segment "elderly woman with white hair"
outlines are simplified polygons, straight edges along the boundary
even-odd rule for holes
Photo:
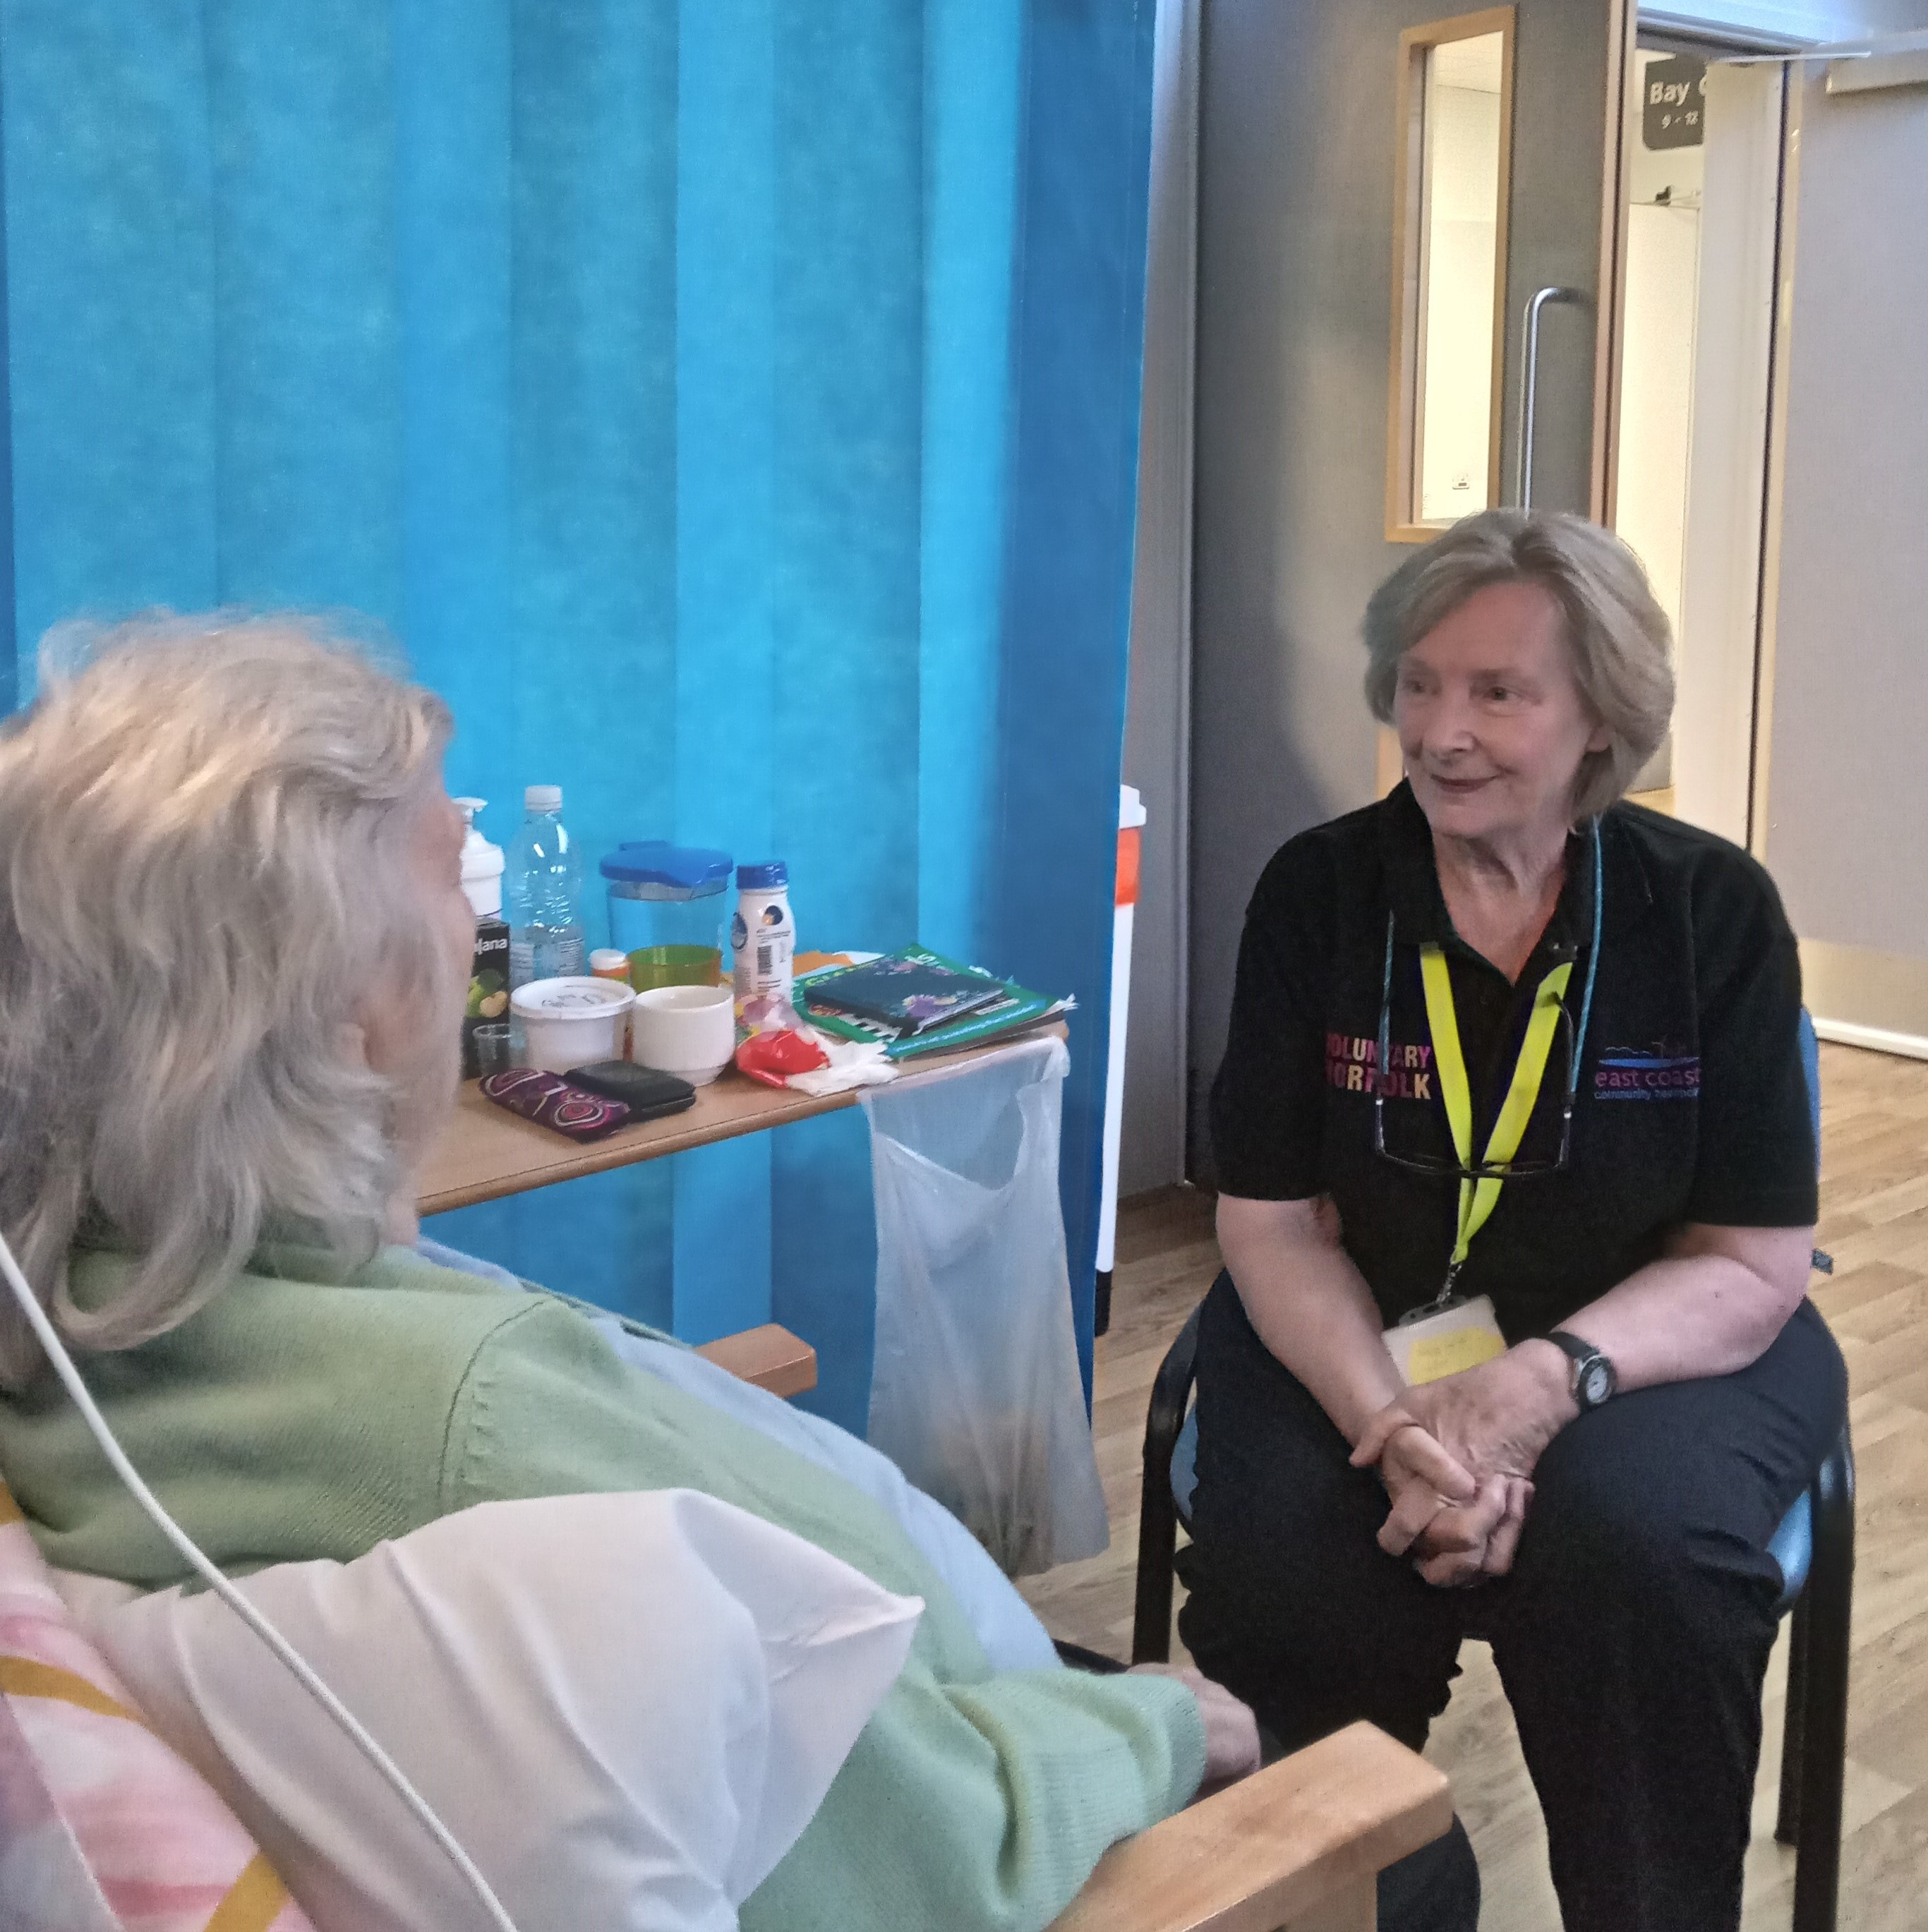
[[[859,1445],[658,1339],[625,1350],[584,1310],[418,1244],[413,1172],[452,1102],[473,920],[460,887],[461,825],[440,776],[450,718],[440,703],[316,632],[292,622],[171,619],[108,632],[0,734],[0,1219],[122,1445],[167,1508],[217,1564],[243,1569],[316,1558],[346,1561],[475,1502],[605,1491],[695,1489],[764,1517],[924,1606],[908,1660],[797,1844],[742,1908],[746,1928],[1041,1927],[1065,1906],[1110,1842],[1179,1809],[1201,1783],[1256,1764],[1251,1714],[1200,1676],[1092,1676],[1057,1668],[1048,1637],[962,1530]],[[13,1305],[0,1297],[0,1468],[52,1563],[149,1589],[183,1581],[185,1565],[122,1489]]]
[[[1842,1358],[1805,1292],[1816,1210],[1816,1159],[1800,1047],[1797,949],[1770,878],[1722,839],[1622,800],[1664,736],[1672,703],[1665,620],[1626,547],[1578,518],[1499,509],[1467,519],[1412,556],[1371,600],[1365,623],[1371,710],[1398,733],[1405,781],[1380,802],[1293,838],[1266,866],[1247,914],[1226,1055],[1212,1096],[1224,1262],[1198,1334],[1197,1478],[1182,1630],[1198,1665],[1247,1700],[1288,1748],[1362,1716],[1419,1748],[1446,1700],[1464,1636],[1490,1640],[1547,1820],[1553,1874],[1569,1932],[1695,1931],[1736,1926],[1779,1574],[1767,1544],[1841,1426],[1846,1398]]]

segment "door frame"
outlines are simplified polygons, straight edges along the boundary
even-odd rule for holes
[[[1602,171],[1603,200],[1601,218],[1600,315],[1596,335],[1593,465],[1589,514],[1592,520],[1611,529],[1618,484],[1618,437],[1621,400],[1621,350],[1624,332],[1629,224],[1627,183],[1630,164],[1627,141],[1638,40],[1638,0],[1612,0],[1605,124],[1608,159]]]
[[[1494,253],[1494,289],[1487,478],[1488,500],[1497,504],[1502,496],[1507,254],[1512,175],[1514,74],[1518,8],[1506,4],[1434,20],[1407,28],[1399,35],[1395,100],[1392,307],[1388,386],[1385,541],[1422,545],[1441,531],[1416,520],[1423,440],[1419,416],[1424,398],[1428,245],[1423,190],[1425,151],[1423,82],[1416,87],[1416,72],[1431,48],[1497,33],[1502,37]]]

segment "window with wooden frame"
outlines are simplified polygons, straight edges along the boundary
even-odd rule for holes
[[[1424,542],[1454,522],[1499,502],[1507,218],[1509,188],[1515,9],[1507,5],[1411,28],[1401,35],[1397,89],[1393,296],[1386,519],[1388,541]]]

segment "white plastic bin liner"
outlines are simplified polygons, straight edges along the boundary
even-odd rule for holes
[[[1009,1576],[1030,1574],[1106,1549],[1109,1528],[1077,1364],[1058,1180],[1062,1084],[1069,1058],[1062,1041],[1051,1038],[1017,1044],[1008,1054],[953,1070],[938,1068],[862,1094],[870,1126],[878,1251],[875,1364],[868,1438],[915,1484],[958,1515]]]

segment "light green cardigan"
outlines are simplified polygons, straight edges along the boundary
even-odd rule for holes
[[[748,1932],[901,1932],[901,1928],[1041,1928],[1068,1904],[1108,1844],[1175,1811],[1192,1796],[1205,1766],[1202,1723],[1191,1694],[1168,1680],[1052,1671],[993,1673],[951,1593],[886,1514],[856,1490],[617,1357],[577,1308],[554,1296],[518,1294],[393,1248],[343,1281],[313,1252],[277,1249],[177,1330],[134,1349],[85,1358],[83,1370],[113,1430],[163,1502],[220,1565],[242,1570],[285,1560],[352,1558],[437,1517],[485,1500],[676,1486],[703,1490],[791,1531],[926,1607],[906,1667],[866,1728],[804,1835],[741,1912]],[[0,1396],[0,1466],[50,1562],[152,1588],[184,1580],[182,1563],[116,1480],[50,1370],[22,1394]],[[91,1250],[74,1256],[73,1292],[83,1306],[110,1299],[127,1263]]]

